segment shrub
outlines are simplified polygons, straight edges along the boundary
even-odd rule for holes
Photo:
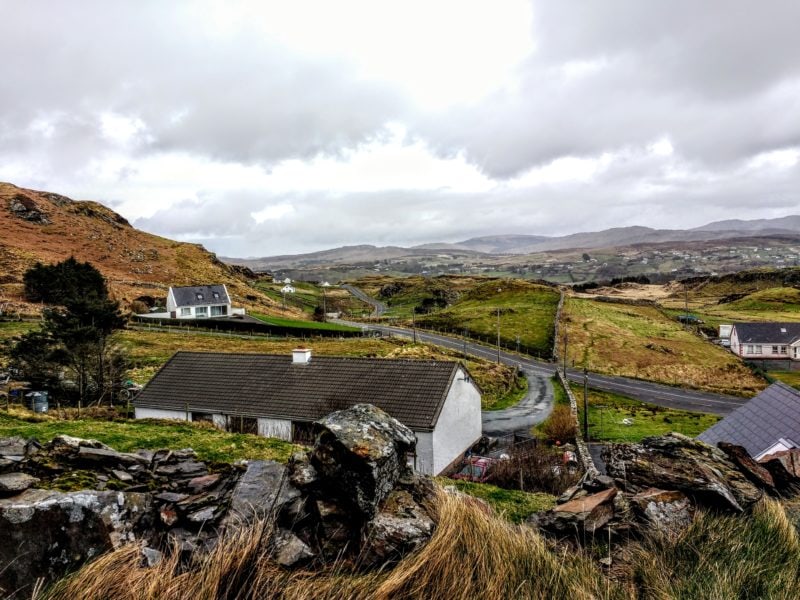
[[[576,470],[570,471],[563,462],[563,451],[540,447],[527,448],[521,447],[510,451],[508,460],[499,461],[492,470],[491,483],[503,488],[529,492],[533,491],[559,495],[567,488],[576,483],[581,474]]]
[[[541,429],[550,440],[564,443],[575,440],[576,430],[576,424],[569,407],[562,405],[556,405],[550,416],[543,424]]]

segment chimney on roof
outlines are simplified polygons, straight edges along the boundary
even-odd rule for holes
[[[293,364],[308,364],[311,359],[311,350],[306,348],[297,348],[292,350]]]

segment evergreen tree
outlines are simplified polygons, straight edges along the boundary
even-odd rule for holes
[[[104,278],[92,265],[71,258],[55,265],[36,265],[25,274],[26,293],[57,306],[45,309],[42,330],[21,336],[11,350],[12,363],[34,386],[46,386],[66,400],[71,396],[83,404],[97,400],[110,400],[125,372],[125,358],[119,347],[112,342],[114,333],[124,327],[125,321],[120,312],[118,303],[110,299]]]

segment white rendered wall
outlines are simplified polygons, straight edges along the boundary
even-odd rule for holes
[[[258,418],[258,435],[265,437],[276,438],[284,440],[291,441],[292,437],[292,422],[289,420]]]
[[[416,462],[416,470],[421,473],[431,475],[435,474],[434,473],[433,432],[415,432],[417,439],[416,451],[417,455]]]
[[[225,415],[221,414],[212,414],[212,421],[215,427],[223,430],[227,430],[227,420]]]
[[[459,369],[446,399],[433,434],[433,474],[437,475],[461,455],[482,436],[481,404],[480,393],[473,383],[465,380],[466,374],[463,369]]]
[[[135,407],[135,418],[138,419],[150,418],[159,419],[188,420],[191,421],[191,413],[188,414],[189,418],[187,419],[187,415],[185,411],[158,409]]]

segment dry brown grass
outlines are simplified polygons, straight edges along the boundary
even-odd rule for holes
[[[586,599],[623,597],[615,586],[611,586],[583,555],[566,558],[550,551],[543,540],[531,529],[513,525],[460,498],[441,493],[436,504],[439,525],[430,543],[419,552],[407,557],[392,571],[364,574],[341,566],[323,571],[288,571],[272,563],[264,550],[271,531],[264,523],[241,530],[229,537],[187,571],[181,571],[176,553],[153,568],[142,568],[138,545],[130,545],[101,557],[52,589],[46,596],[52,600],[108,600],[142,600],[146,599],[189,600],[278,598],[290,600],[312,600],[446,598],[454,600],[530,598],[561,598]]]
[[[663,314],[658,308],[647,306],[636,306],[569,298],[565,305],[563,317],[568,335],[568,359],[579,367],[585,365],[592,371],[613,375],[619,375],[721,393],[751,396],[766,387],[766,382],[757,377],[736,357],[726,350],[703,340]]]

